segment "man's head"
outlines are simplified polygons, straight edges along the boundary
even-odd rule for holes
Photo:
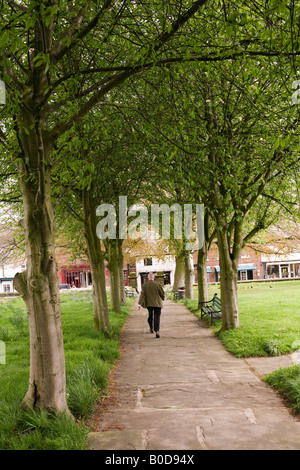
[[[148,275],[148,280],[154,280],[155,278],[155,276],[153,272],[149,272]]]

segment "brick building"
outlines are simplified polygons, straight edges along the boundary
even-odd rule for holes
[[[252,248],[246,248],[242,250],[239,266],[238,264],[238,280],[243,281],[263,279],[264,277],[264,268],[260,253],[256,253]],[[207,270],[208,282],[212,283],[215,282],[219,282],[220,278],[220,265],[218,251],[214,245],[208,253],[207,266]],[[197,283],[197,252],[194,252],[193,257],[194,268],[195,278],[195,283]]]
[[[56,259],[58,271],[59,285],[67,285],[78,288],[85,288],[92,285],[92,279],[90,265],[87,259],[83,256],[77,259],[72,256],[63,248],[57,246],[56,251]],[[129,286],[129,272],[131,268],[129,264],[125,262],[123,269],[125,286]],[[106,265],[105,267],[105,280],[106,286],[110,285],[109,271]]]

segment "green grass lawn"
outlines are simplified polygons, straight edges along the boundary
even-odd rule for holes
[[[259,283],[247,283],[238,285],[239,320],[240,322],[239,328],[220,333],[219,337],[228,351],[237,357],[264,356],[285,354],[293,351],[293,343],[300,340],[300,281],[283,281],[281,282]],[[197,305],[197,299],[185,302],[188,308],[200,316]],[[220,294],[220,290],[219,285],[213,285],[209,287],[209,298],[212,298],[214,293]],[[217,332],[221,326],[221,320],[214,322],[214,331]]]
[[[0,336],[1,346],[5,345],[5,358],[0,365],[0,449],[40,449],[44,450],[55,449],[79,450],[85,448],[86,438],[89,430],[85,424],[85,420],[91,412],[96,398],[105,394],[109,373],[119,355],[120,335],[123,326],[133,301],[128,300],[128,306],[122,308],[122,315],[110,312],[111,332],[96,332],[93,328],[92,297],[91,291],[73,291],[61,295],[61,304],[66,364],[68,406],[76,420],[66,416],[50,415],[46,413],[28,412],[22,411],[19,405],[27,390],[29,373],[29,339],[27,314],[22,299],[18,298],[0,305]]]

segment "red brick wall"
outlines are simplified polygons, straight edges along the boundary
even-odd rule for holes
[[[261,261],[261,255],[250,248],[246,248],[242,250],[242,255],[239,261],[239,264],[253,264],[255,268],[253,271],[253,279],[263,279],[264,272],[263,271],[263,265]],[[208,278],[209,282],[216,282],[217,278],[216,273],[216,267],[219,267],[220,263],[218,257],[218,250],[214,245],[208,253],[207,267],[211,268],[212,272],[208,274]],[[195,277],[197,274],[197,252],[194,252],[193,256]]]

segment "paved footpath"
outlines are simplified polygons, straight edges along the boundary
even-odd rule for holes
[[[260,376],[282,366],[292,365],[291,357],[239,359],[227,352],[205,323],[189,312],[183,304],[165,301],[161,319],[161,337],[157,339],[148,332],[146,309],[138,310],[136,304],[132,309],[123,333],[121,357],[114,376],[114,400],[102,416],[97,431],[90,434],[88,447],[95,450],[300,450],[300,422],[291,415],[277,392],[261,380]]]

